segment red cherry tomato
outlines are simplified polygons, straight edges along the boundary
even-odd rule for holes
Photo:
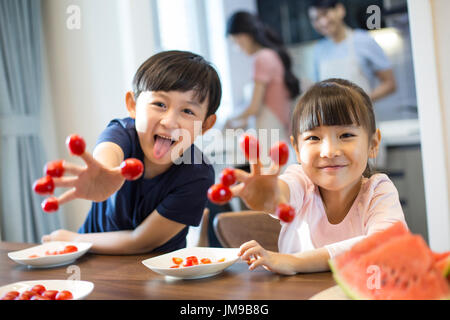
[[[64,254],[69,253],[77,252],[78,250],[78,248],[76,246],[72,245],[69,245],[65,246],[65,247],[63,251]]]
[[[52,177],[59,177],[63,176],[64,173],[63,160],[56,160],[47,163],[44,168],[44,173]]]
[[[120,166],[121,170],[121,173],[124,178],[128,180],[135,180],[139,178],[143,172],[144,171],[144,167],[143,163],[139,160],[134,158],[130,158],[123,161]]]
[[[31,290],[32,291],[40,295],[42,295],[42,293],[46,291],[46,290],[45,286],[41,285],[42,284],[38,284],[34,286],[33,286]]]
[[[256,161],[254,160],[259,159],[259,143],[257,139],[257,138],[252,135],[248,134],[245,134],[240,137],[239,141],[241,149],[243,150],[245,155],[247,159],[251,161]]]
[[[195,256],[189,256],[191,257],[187,257],[186,260],[187,262],[191,261],[193,264],[194,265],[198,265],[198,258]]]
[[[182,265],[184,266],[182,267],[189,267],[194,265],[192,260],[186,260],[186,263]]]
[[[68,136],[66,140],[66,144],[70,152],[75,155],[81,155],[85,152],[86,144],[84,140],[81,136],[76,134],[71,134],[73,135]]]
[[[216,204],[224,204],[231,200],[232,196],[231,190],[226,186],[220,183],[212,186],[208,189],[208,193],[207,195],[210,201]]]
[[[286,143],[281,141],[272,146],[270,150],[270,156],[272,160],[280,166],[282,166],[286,164],[288,160],[289,156],[289,149]]]
[[[228,187],[232,185],[236,182],[236,178],[234,172],[235,171],[231,168],[225,168],[222,172],[220,178],[220,180],[223,185]]]
[[[56,298],[57,293],[58,295],[58,290],[47,290],[42,293],[42,297],[48,298],[52,300],[55,300]]]
[[[34,292],[36,291],[30,290],[32,291],[29,290],[25,291],[21,294],[20,295],[18,298],[18,300],[29,300],[34,296],[38,294],[38,293]]]
[[[41,295],[35,294],[37,295],[32,296],[30,300],[53,300],[49,298]]]
[[[276,210],[276,214],[280,219],[281,220],[287,223],[291,223],[294,218],[295,214],[295,209],[290,206],[287,204],[283,203],[278,205]]]
[[[30,259],[39,258],[39,255],[34,254],[27,257]]]
[[[172,259],[173,263],[177,264],[175,265],[180,265],[183,261],[183,259],[182,258],[174,257]]]
[[[10,291],[3,295],[4,296],[0,299],[3,300],[14,300],[18,297],[20,293],[17,291]]]
[[[181,266],[179,265],[173,265],[169,268],[178,268]]]
[[[56,294],[55,300],[69,300],[73,299],[73,296],[71,292],[66,290],[63,290]]]
[[[51,197],[46,199],[41,203],[42,210],[48,213],[56,211],[59,209],[58,199],[55,197]]]
[[[41,195],[49,195],[53,194],[55,187],[53,179],[51,176],[48,175],[41,178],[34,182],[33,186],[33,190],[37,193]]]
[[[51,251],[47,250],[45,253],[45,255],[57,255],[60,253],[57,251]]]
[[[208,258],[203,258],[200,260],[202,264],[210,264],[211,262],[212,261]]]

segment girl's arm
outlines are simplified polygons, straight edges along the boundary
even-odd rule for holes
[[[55,231],[49,235],[43,237],[42,241],[68,241],[89,242],[93,243],[91,252],[103,254],[135,254],[148,252],[164,244],[183,229],[185,225],[163,217],[155,209],[135,230],[128,230],[107,232],[79,234],[65,230],[59,230]]]
[[[297,273],[305,273],[329,271],[330,269],[328,263],[330,256],[326,248],[321,248],[294,254],[284,254],[266,250],[259,245],[256,241],[253,240],[241,245],[239,254],[242,260],[248,261],[250,270],[254,270],[257,266],[262,266],[268,270],[276,273],[288,275],[293,275]]]

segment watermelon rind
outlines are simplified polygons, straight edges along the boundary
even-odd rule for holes
[[[349,287],[346,283],[344,279],[339,276],[339,272],[334,264],[332,259],[331,258],[328,262],[334,278],[336,282],[339,286],[350,299],[357,300],[369,300],[369,298],[368,298]]]

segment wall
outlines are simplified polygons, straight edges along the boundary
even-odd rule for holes
[[[427,207],[427,217],[429,240],[431,248],[436,251],[450,250],[450,207],[449,203],[450,193],[450,93],[450,64],[447,58],[450,54],[450,47],[448,40],[450,2],[443,0],[409,0],[408,5],[415,74],[422,147],[422,156],[424,171],[425,192]]]
[[[125,92],[131,88],[132,76],[137,66],[153,53],[153,40],[150,1],[142,0],[127,1],[119,0],[71,0],[43,0],[43,25],[47,58],[47,77],[49,81],[46,90],[47,104],[44,108],[42,117],[47,121],[53,121],[49,127],[43,129],[45,135],[52,137],[47,145],[49,158],[62,158],[82,164],[80,160],[69,155],[65,146],[65,137],[72,133],[81,134],[85,138],[88,150],[92,152],[98,135],[112,118],[127,116],[124,100]],[[63,227],[72,230],[77,230],[84,220],[90,205],[90,201],[76,200],[63,206],[60,213]],[[72,4],[80,9],[80,29],[69,29],[66,24],[73,12],[66,12]]]

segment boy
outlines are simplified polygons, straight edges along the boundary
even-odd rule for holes
[[[88,166],[80,167],[64,161],[64,169],[76,177],[53,178],[56,187],[72,188],[57,199],[61,205],[78,197],[94,201],[85,222],[77,233],[64,230],[58,230],[43,237],[43,241],[59,240],[93,242],[92,252],[108,254],[133,254],[153,251],[160,252],[172,251],[185,247],[189,225],[199,225],[206,202],[207,189],[214,183],[214,170],[193,143],[197,136],[204,133],[214,125],[221,96],[221,84],[217,73],[211,65],[200,56],[189,52],[169,51],[156,54],[141,65],[133,79],[133,92],[127,92],[125,97],[129,118],[112,120],[100,136],[92,156],[85,151],[81,156]],[[120,172],[119,164],[126,158],[138,158],[144,165],[144,174],[136,181],[125,181]],[[192,160],[175,164],[180,158]]]

